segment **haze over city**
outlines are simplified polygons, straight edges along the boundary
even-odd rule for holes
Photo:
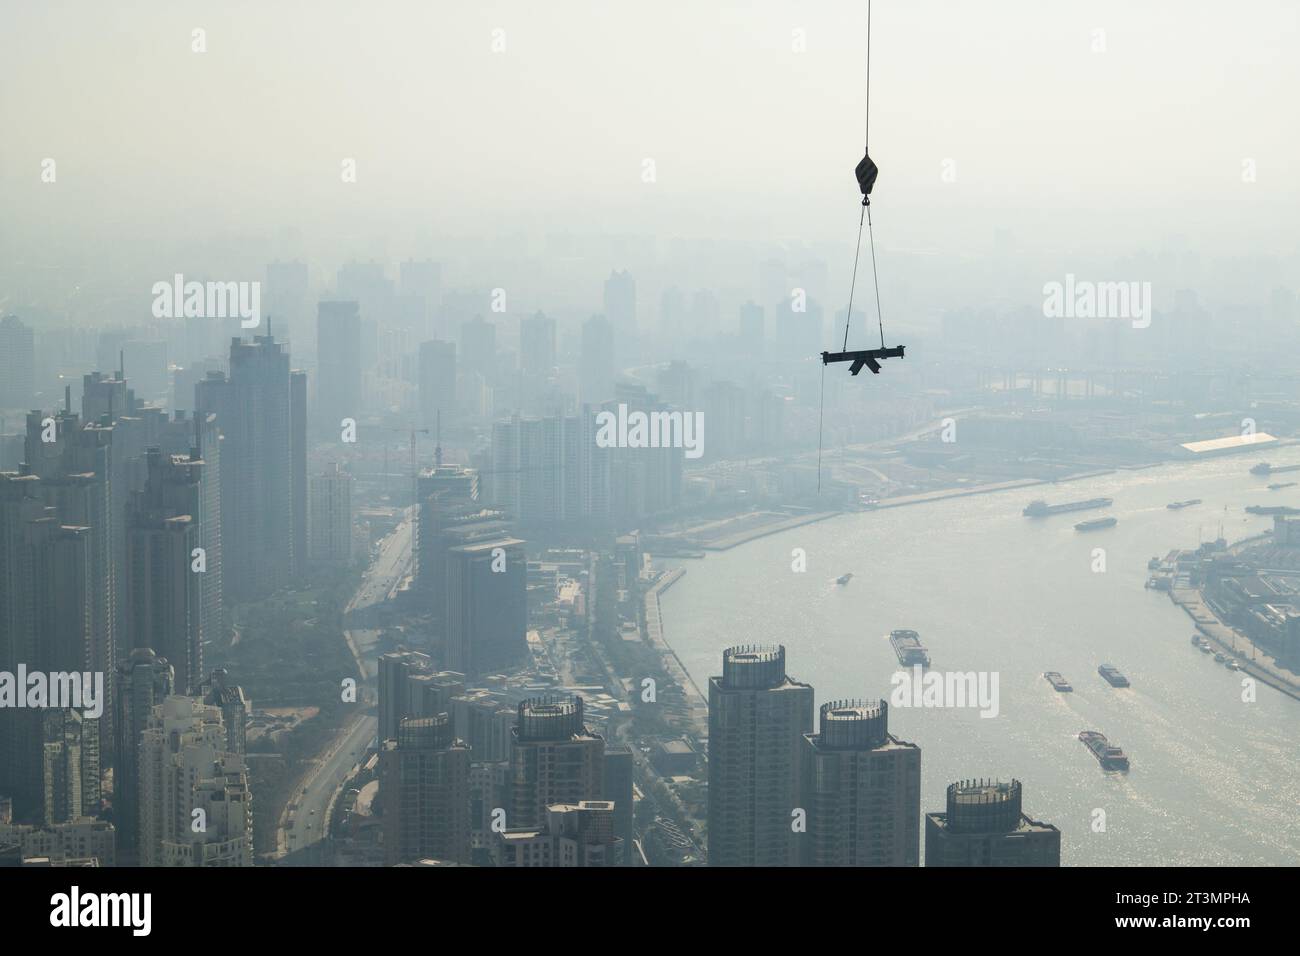
[[[1117,922],[1154,905],[1115,873],[1131,868],[1296,866],[1300,853],[1295,737],[1300,699],[1300,186],[1297,182],[1300,10],[1283,0],[1062,4],[877,0],[626,3],[73,2],[3,3],[0,178],[0,867],[384,868],[451,867],[589,868],[962,867],[1073,870]],[[1161,897],[1185,926],[1249,926],[1249,894],[1225,877],[1220,898]],[[76,926],[77,887],[57,884],[50,925]]]

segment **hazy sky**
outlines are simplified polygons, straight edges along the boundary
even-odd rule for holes
[[[858,218],[852,170],[862,150],[866,2],[549,0],[544,2],[197,0],[79,2],[4,0],[0,35],[0,251],[54,257],[90,236],[202,241],[296,229],[349,255],[364,255],[375,236],[400,258],[404,235],[579,232],[850,241]],[[1296,254],[1300,141],[1300,5],[1289,0],[1101,2],[876,0],[872,52],[872,153],[882,170],[872,206],[883,241],[897,249],[950,256],[989,246],[996,229],[1008,229],[1024,247],[1121,252],[1175,238],[1208,255]],[[44,158],[57,161],[57,183],[40,182]],[[341,182],[343,159],[356,159],[357,182]],[[206,30],[206,53],[191,52],[194,28]],[[657,182],[642,182],[645,159],[654,160]],[[1245,160],[1254,161],[1258,181],[1242,182]],[[494,30],[504,31],[505,51],[493,53]],[[942,181],[947,159],[956,181]]]

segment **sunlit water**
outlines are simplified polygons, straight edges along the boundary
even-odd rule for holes
[[[1255,703],[1242,702],[1242,678],[1190,646],[1193,623],[1165,594],[1145,589],[1148,558],[1222,534],[1231,542],[1268,529],[1272,519],[1242,513],[1248,503],[1300,505],[1300,487],[1269,492],[1269,481],[1300,480],[1300,474],[1264,479],[1247,472],[1261,458],[1277,464],[1300,462],[1300,449],[1110,474],[1086,480],[840,517],[755,541],[702,560],[680,562],[689,572],[662,597],[665,635],[701,689],[720,668],[723,647],[746,642],[783,642],[791,676],[814,686],[818,703],[841,697],[888,697],[897,663],[886,633],[904,627],[918,630],[937,670],[998,672],[1001,714],[988,720],[972,709],[891,709],[890,730],[922,747],[922,811],[943,810],[945,785],[966,777],[1016,777],[1024,783],[1026,813],[1062,829],[1062,863],[1079,865],[1300,864],[1300,702],[1260,684]],[[1106,774],[1076,735],[1083,729],[1098,729],[1130,755],[1129,774]],[[1114,497],[1113,508],[1030,520],[1019,512],[1035,496],[1055,503],[1099,496]],[[1096,673],[1101,662],[1113,663],[1131,679],[1131,689],[1114,689]],[[1119,525],[1089,534],[1072,530],[1076,521],[1114,514]],[[1075,692],[1060,695],[1041,677],[1045,670],[1061,671]],[[807,551],[808,572],[792,573],[792,548]],[[1093,572],[1093,548],[1105,548],[1106,572]],[[1195,498],[1205,502],[1179,511],[1165,509],[1168,502]],[[1098,808],[1105,812],[1104,833],[1093,830]],[[856,576],[843,588],[833,580],[848,570]]]

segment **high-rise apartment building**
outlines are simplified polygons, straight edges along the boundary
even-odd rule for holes
[[[290,481],[292,548],[292,575],[299,579],[304,575],[307,561],[308,492],[307,481],[307,447],[308,381],[306,371],[296,370],[290,373]]]
[[[603,796],[613,803],[613,834],[622,841],[623,863],[630,866],[633,855],[634,831],[634,803],[633,799],[635,767],[632,751],[628,746],[607,746],[603,758]]]
[[[457,374],[457,356],[455,342],[432,340],[420,343],[418,357],[418,389],[422,426],[436,430],[441,423],[449,426],[455,417],[457,402],[456,378]]]
[[[148,452],[146,487],[134,494],[128,530],[127,588],[128,626],[135,648],[152,648],[174,666],[180,689],[187,693],[196,688],[203,676],[204,614],[203,576],[206,557],[201,553],[202,463],[177,455],[164,455],[155,447]]]
[[[523,418],[517,416],[493,423],[492,441],[491,501],[526,526],[584,525],[605,528],[611,519],[611,463],[614,450],[600,447],[596,442],[597,428],[594,411],[584,406],[578,415]],[[646,453],[657,453],[660,449],[636,449]]]
[[[140,746],[140,804],[139,863],[145,866],[251,866],[253,862],[252,810],[247,771],[243,758],[226,750],[226,734],[219,707],[205,705],[198,697],[171,696],[155,707],[142,734]]]
[[[625,271],[612,272],[604,284],[604,311],[619,338],[626,343],[634,342],[637,332],[637,313],[636,282],[629,272]]]
[[[606,317],[597,315],[585,321],[582,327],[579,363],[579,402],[594,407],[614,397],[614,385],[616,376],[615,339],[614,328]]]
[[[335,463],[333,469],[311,477],[309,483],[309,500],[307,556],[311,563],[345,567],[352,563],[352,500],[353,478]]]
[[[229,752],[242,756],[246,755],[247,731],[250,705],[241,687],[230,682],[228,673],[223,667],[213,670],[208,678],[198,686],[197,692],[206,705],[218,707],[222,714],[222,719],[226,732],[226,745]]]
[[[308,355],[313,337],[311,333],[311,316],[309,304],[309,276],[307,267],[304,263],[296,261],[281,262],[277,261],[266,265],[266,285],[263,296],[263,312],[277,323],[277,327],[287,331],[287,340],[293,347],[295,354]]]
[[[315,410],[320,427],[326,431],[338,431],[344,418],[359,420],[362,412],[361,320],[358,302],[352,301],[321,301],[318,306],[317,331],[317,390]]]
[[[436,716],[401,719],[395,739],[382,741],[379,759],[379,800],[382,807],[385,852],[388,865],[428,858],[461,863],[470,863],[470,749],[455,738],[449,716],[445,713]]]
[[[950,784],[947,789],[946,812],[926,814],[925,865],[955,867],[1060,866],[1060,831],[1053,825],[1033,820],[1022,812],[1022,784],[1014,779],[1009,782],[970,780]]]
[[[454,699],[465,692],[465,675],[455,672],[434,670],[432,659],[427,654],[406,650],[400,650],[379,655],[379,737],[381,741],[395,738],[401,721],[406,718],[434,717],[443,713],[452,714]],[[457,736],[463,737],[460,728],[456,727]]]
[[[527,565],[523,541],[509,536],[495,536],[450,548],[446,552],[444,655],[448,669],[473,677],[516,666],[527,657]]]
[[[888,704],[883,701],[835,701],[820,706],[820,732],[803,735],[801,766],[803,782],[799,805],[806,811],[806,832],[797,836],[804,866],[919,866],[921,764],[919,747],[888,734]]]
[[[32,329],[15,316],[9,315],[0,320],[0,409],[11,408],[27,409],[32,403],[34,390],[33,373],[35,366],[34,334]]]
[[[124,864],[136,863],[138,856],[139,826],[140,743],[154,709],[175,692],[175,675],[171,664],[147,648],[138,648],[131,651],[126,662],[118,668],[116,709],[117,757],[114,769],[114,824],[119,835],[119,857]]]
[[[399,265],[399,289],[401,297],[411,304],[411,328],[422,340],[437,334],[436,322],[442,299],[442,272],[440,263],[432,260],[406,260]]]
[[[723,674],[709,679],[708,818],[709,864],[715,866],[792,866],[798,863],[798,844],[792,827],[793,813],[799,806],[799,759],[803,736],[813,730],[813,687],[788,678],[785,668],[785,647],[779,646],[736,646],[723,651]]]
[[[536,829],[545,826],[548,808],[557,804],[577,804],[583,801],[603,799],[603,763],[605,742],[602,736],[588,730],[584,723],[582,697],[574,696],[567,698],[531,698],[518,704],[506,785],[510,802],[507,812],[506,825],[508,829]]]
[[[301,451],[294,440],[301,425],[292,406],[288,352],[269,333],[251,340],[232,339],[229,378],[214,373],[198,385],[196,402],[200,414],[214,414],[222,435],[221,497],[223,572],[227,600],[246,601],[288,582],[294,571],[296,519],[295,464],[300,456],[305,473],[305,435]],[[302,492],[305,530],[305,474]]]
[[[520,326],[520,368],[525,375],[536,376],[547,376],[553,372],[556,364],[556,324],[554,319],[539,312],[532,316],[521,319]]]

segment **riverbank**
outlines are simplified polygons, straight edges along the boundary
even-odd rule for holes
[[[919,504],[983,494],[1034,487],[1049,484],[1057,484],[1102,476],[1113,473],[1115,469],[1108,469],[1070,475],[1055,479],[1020,479],[969,486],[943,489],[911,495],[880,499],[875,506],[875,510]]]
[[[796,514],[779,511],[753,511],[714,520],[661,536],[648,547],[651,553],[690,556],[708,551],[723,552],[757,539],[837,516],[840,511],[807,512]],[[669,542],[675,547],[671,551],[663,546]]]
[[[1198,590],[1193,588],[1179,588],[1169,590],[1171,600],[1188,614],[1196,624],[1197,630],[1220,649],[1237,659],[1241,666],[1241,671],[1288,696],[1300,700],[1300,679],[1265,660],[1267,653],[1246,636],[1221,620],[1205,601]]]
[[[645,640],[659,655],[665,670],[682,689],[690,710],[689,719],[696,735],[702,740],[708,737],[708,710],[707,697],[703,694],[676,652],[665,639],[660,602],[660,596],[686,574],[686,569],[680,567],[664,572],[644,594]]]

